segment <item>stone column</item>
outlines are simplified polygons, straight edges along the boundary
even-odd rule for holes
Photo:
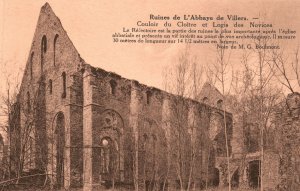
[[[130,128],[132,128],[132,130],[134,141],[133,158],[134,165],[133,174],[133,178],[135,182],[134,182],[136,187],[139,187],[139,163],[138,158],[139,160],[138,150],[139,146],[138,145],[138,126],[139,116],[141,105],[141,98],[142,98],[139,91],[139,86],[138,82],[134,81],[132,81],[131,84],[131,93],[130,110],[130,114],[129,118]],[[136,188],[137,190],[139,189],[137,188]]]
[[[170,174],[169,176],[168,183],[169,189],[172,189],[176,187],[176,183],[174,179],[172,179],[172,171],[171,167],[172,167],[171,161],[172,163],[171,156],[171,103],[170,96],[166,94],[167,95],[164,95],[162,107],[162,128],[164,131],[166,136],[167,142],[167,164],[170,172],[168,173]]]
[[[84,191],[88,191],[92,190],[92,121],[93,117],[92,108],[92,103],[93,87],[90,82],[91,82],[91,78],[93,77],[89,71],[87,70],[86,69],[83,75],[83,189]]]
[[[70,105],[66,105],[68,106],[65,106],[65,112],[64,110],[65,118],[65,140],[64,157],[64,188],[68,190],[70,186],[71,180],[70,181],[71,177],[70,174],[71,170],[70,156],[70,119]]]
[[[170,99],[168,95],[165,95],[163,100],[162,111],[162,127],[165,132],[168,143],[168,147],[169,149],[170,137],[170,130],[171,114],[170,103]]]

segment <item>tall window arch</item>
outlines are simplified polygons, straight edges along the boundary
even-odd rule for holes
[[[41,46],[41,71],[43,71],[44,59],[44,54],[46,53],[47,49],[47,39],[45,35],[42,37]]]
[[[116,90],[117,84],[114,80],[110,80],[110,91],[112,92],[109,92],[113,95],[115,95],[116,94]]]
[[[30,62],[30,76],[32,80],[33,74],[33,62],[34,52],[31,53]]]
[[[222,109],[223,105],[223,100],[221,99],[220,98],[217,102],[217,108]]]
[[[209,97],[204,97],[202,100],[203,103],[208,104],[209,99],[207,98]]]
[[[4,154],[4,141],[2,136],[0,133],[0,162],[3,162]]]
[[[147,91],[146,94],[146,103],[149,105],[151,101],[152,94],[151,91]]]
[[[47,49],[47,37],[44,35],[43,34],[42,41],[42,46],[41,47],[42,53],[46,53]]]
[[[103,182],[112,182],[110,181],[120,182],[124,180],[124,149],[123,145],[124,141],[123,133],[124,125],[123,120],[120,115],[116,112],[112,110],[105,110],[101,115],[99,134],[95,139],[99,143],[101,147],[99,155],[99,161],[97,161],[100,168],[99,173]]]
[[[53,89],[52,85],[52,81],[53,80],[49,79],[49,93],[52,94],[52,89],[53,91],[52,87]]]
[[[54,62],[53,63],[55,67],[56,64],[56,46],[59,35],[57,34],[56,33],[54,40],[54,47],[53,56],[53,60]]]
[[[62,85],[63,87],[62,98],[66,98],[66,74],[64,71],[62,74]]]
[[[63,113],[61,112],[59,112],[56,117],[55,137],[56,145],[56,175],[57,187],[60,188],[64,185],[64,158],[65,140],[65,118]]]
[[[30,113],[31,111],[31,101],[30,94],[31,93],[27,92],[27,112]]]

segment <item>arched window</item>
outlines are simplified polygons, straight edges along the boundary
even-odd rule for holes
[[[45,35],[42,37],[41,46],[41,73],[43,71],[44,59],[44,54],[46,53],[47,49],[47,39]]]
[[[253,188],[258,188],[260,185],[260,168],[261,164],[260,160],[253,160],[255,161],[250,161],[248,164],[248,170],[249,168],[248,172],[249,172],[248,178],[249,186]]]
[[[146,94],[146,101],[148,105],[149,105],[151,101],[152,93],[149,91],[147,91]]]
[[[62,74],[62,81],[63,85],[62,83],[63,87],[62,98],[66,98],[66,74],[64,71]]]
[[[147,141],[148,139],[148,135],[146,134],[143,135],[144,141]]]
[[[222,101],[221,99],[217,101],[217,108],[222,109],[223,105],[223,99]]]
[[[209,99],[207,98],[209,97],[204,97],[202,100],[203,103],[208,104]]]
[[[0,133],[0,162],[2,163],[3,162],[4,154],[4,141],[2,136]]]
[[[110,91],[112,92],[109,92],[113,95],[117,94],[116,93],[116,88],[117,84],[114,80],[110,80]]]
[[[30,64],[30,76],[32,80],[33,74],[33,62],[34,52],[31,53]]]
[[[61,112],[59,112],[56,117],[55,139],[56,145],[56,177],[57,187],[60,188],[64,185],[64,169],[65,161],[64,157],[65,149],[65,118],[63,113]]]
[[[59,36],[60,35],[56,34],[54,40],[54,47],[53,56],[53,60],[54,62],[53,63],[55,67],[56,64],[56,44]]]
[[[45,35],[42,37],[42,46],[41,47],[42,53],[46,53],[47,49],[47,39]]]
[[[52,94],[52,80],[50,78],[49,83],[49,93]]]
[[[31,111],[31,105],[30,100],[31,102],[30,98],[31,100],[30,95],[30,94],[31,93],[27,92],[27,112],[30,113]]]

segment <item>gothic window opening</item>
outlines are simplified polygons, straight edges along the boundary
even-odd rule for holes
[[[203,103],[208,104],[209,99],[207,98],[209,97],[204,97],[202,100]]]
[[[0,133],[0,162],[2,163],[3,162],[4,152],[4,141],[2,136]]]
[[[27,92],[27,112],[30,113],[31,111],[31,101],[30,94],[31,93]]]
[[[46,53],[47,49],[47,39],[45,35],[42,37],[42,53]]]
[[[117,84],[114,80],[110,80],[110,91],[111,95],[115,95],[116,94],[116,90]]]
[[[29,133],[28,139],[26,140],[25,145],[24,168],[25,171],[29,171],[30,169],[34,169],[35,167],[35,142],[34,135],[35,135],[33,127],[31,123],[27,125],[30,132]]]
[[[30,76],[32,80],[33,74],[33,62],[34,52],[31,53],[30,64]]]
[[[54,45],[53,58],[53,63],[55,67],[56,64],[56,46],[59,35],[57,34],[56,33],[54,40]]]
[[[248,152],[255,152],[259,151],[260,147],[260,130],[258,126],[258,124],[252,123],[248,123],[250,124],[246,124],[245,128],[244,126],[245,132],[245,140],[244,140],[247,151]]]
[[[45,35],[42,37],[41,48],[41,73],[43,71],[44,59],[44,54],[46,53],[47,49],[47,39]]]
[[[249,173],[248,178],[249,186],[252,188],[258,188],[260,185],[260,162],[259,160],[256,160],[249,162]]]
[[[64,183],[64,159],[65,141],[65,121],[64,114],[61,112],[60,111],[57,115],[56,120],[56,126],[55,130],[56,138],[56,175],[57,187],[59,188],[63,187]]]
[[[53,90],[52,87],[53,89],[52,84],[52,80],[50,78],[49,83],[49,92],[51,95]]]
[[[62,98],[66,98],[66,74],[64,71],[62,74],[62,85],[63,87]]]
[[[146,103],[149,105],[151,102],[152,93],[149,91],[147,91],[146,94]]]
[[[239,169],[237,169],[233,174],[231,180],[231,187],[233,188],[237,188],[239,185]]]
[[[104,184],[108,188],[115,184],[119,183],[124,181],[124,158],[123,137],[123,132],[124,124],[122,119],[120,115],[116,112],[112,110],[107,110],[102,114],[101,121],[101,128],[98,141],[100,148],[99,157],[97,162],[99,169],[99,173],[101,184]]]
[[[223,107],[223,99],[222,101],[221,99],[217,101],[217,107],[218,109],[222,109]]]

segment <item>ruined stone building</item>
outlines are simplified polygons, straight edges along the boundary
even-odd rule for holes
[[[201,102],[176,96],[161,90],[141,84],[134,80],[126,79],[117,74],[89,65],[82,59],[64,30],[59,19],[53,12],[47,2],[41,9],[18,96],[18,100],[12,109],[10,121],[11,153],[11,170],[16,176],[25,172],[37,171],[47,175],[49,184],[59,188],[79,187],[90,190],[99,186],[138,186],[147,190],[151,190],[155,187],[160,189],[192,186],[196,188],[203,188],[207,186],[223,186],[228,184],[227,177],[224,115],[222,104],[223,96],[212,86],[206,83],[201,94]],[[226,112],[226,123],[229,146],[228,150],[232,164],[230,172],[232,178],[231,183],[235,185],[247,181],[246,185],[259,185],[259,174],[258,170],[260,157],[258,150],[245,155],[238,123],[230,112]]]
[[[17,100],[12,109],[10,122],[11,130],[11,170],[16,176],[26,172],[36,171],[47,174],[49,183],[57,187],[82,187],[88,190],[104,184],[108,187],[112,185],[135,185],[149,190],[154,187],[177,187],[191,185],[202,187],[206,184],[218,186],[219,182],[219,171],[215,167],[215,158],[226,156],[222,118],[223,112],[218,108],[170,94],[161,90],[141,84],[134,80],[125,79],[117,74],[93,67],[82,59],[64,30],[59,19],[55,15],[47,2],[41,10]],[[228,138],[232,133],[232,114],[227,113]]]

